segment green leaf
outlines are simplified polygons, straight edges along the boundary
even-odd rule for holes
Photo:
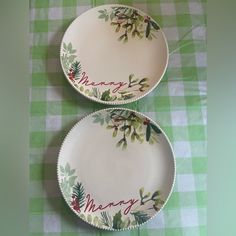
[[[152,26],[155,30],[159,30],[160,28],[157,24],[156,22],[152,21],[150,21],[150,22]]]
[[[113,220],[113,229],[121,229],[122,219],[121,220],[122,215],[121,214],[121,209],[119,212],[114,215]]]
[[[116,147],[120,147],[124,140],[122,138],[116,145]]]
[[[144,78],[140,80],[139,83],[140,84],[141,84],[145,83],[148,79],[149,78]]]
[[[101,13],[104,13],[104,10],[100,10],[97,12]]]
[[[160,191],[155,191],[152,195],[151,199],[152,198],[154,201],[156,198],[157,197],[160,195]]]
[[[63,166],[60,165],[60,170],[63,174],[64,173],[64,169]]]
[[[102,93],[101,100],[105,101],[109,101],[110,97],[110,89],[107,90]]]
[[[67,48],[70,53],[71,53],[72,47],[71,41],[70,43],[69,43]]]
[[[78,177],[76,176],[71,176],[68,181],[69,181],[70,186],[73,186],[76,178]]]
[[[160,129],[156,126],[154,124],[150,123],[151,128],[158,134],[161,134],[162,133]]]
[[[150,138],[151,134],[151,128],[150,124],[147,124],[146,133],[146,141],[148,142]]]
[[[130,125],[125,125],[121,127],[120,130],[121,131],[125,131],[125,130],[130,128]]]
[[[101,14],[98,18],[102,19],[106,17],[106,15],[105,14]]]
[[[84,206],[85,202],[85,191],[83,186],[82,183],[77,182],[77,183],[73,188],[73,193],[79,202],[80,208]]]
[[[65,167],[65,171],[69,176],[70,171],[70,167],[68,163],[67,163]]]
[[[113,20],[115,16],[113,10],[112,13],[110,15],[110,20],[112,21]]]
[[[147,39],[148,37],[149,36],[151,27],[150,22],[148,22],[146,28],[146,34],[145,35]]]
[[[67,47],[65,42],[63,42],[63,47],[66,51],[67,49]]]
[[[118,133],[117,129],[114,129],[112,136],[115,137],[117,136],[117,131]]]
[[[131,213],[134,217],[137,223],[140,224],[141,224],[149,220],[150,217],[144,212],[142,211],[136,211],[138,212]]]
[[[92,217],[89,213],[89,215],[87,215],[87,219],[88,223],[91,223],[92,221]]]
[[[144,187],[142,187],[141,189],[140,187],[139,193],[141,198],[142,198],[144,191]]]
[[[68,57],[69,64],[70,63],[72,63],[76,57],[76,55],[72,55]]]
[[[105,17],[105,21],[108,21],[109,17],[107,14]]]

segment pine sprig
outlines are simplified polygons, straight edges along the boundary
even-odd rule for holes
[[[77,183],[73,188],[73,196],[75,196],[75,198],[79,201],[79,205],[81,209],[84,206],[85,202],[85,191],[83,186],[82,183],[77,182]]]
[[[79,78],[81,71],[82,67],[81,69],[81,65],[80,62],[76,61],[71,64],[71,68],[73,72],[75,77],[78,78]]]
[[[102,224],[108,227],[112,227],[112,219],[110,215],[106,212],[101,212],[101,220]]]
[[[142,211],[139,211],[131,213],[134,217],[137,223],[137,224],[141,224],[147,221],[148,221],[149,217],[150,218],[147,214]]]

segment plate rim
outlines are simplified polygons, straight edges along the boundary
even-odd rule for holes
[[[59,186],[60,192],[64,200],[72,212],[83,221],[92,226],[99,229],[110,231],[120,231],[131,230],[139,227],[142,225],[147,223],[159,214],[159,213],[165,206],[173,192],[173,190],[176,180],[176,159],[173,148],[170,141],[168,137],[159,124],[152,119],[146,115],[140,112],[127,108],[113,107],[109,107],[111,108],[99,109],[97,110],[91,113],[90,113],[82,118],[74,124],[64,138],[59,151],[58,153],[56,165],[57,165],[56,169],[57,175],[57,181]],[[126,228],[118,229],[110,228],[106,228],[93,224],[93,222],[89,222],[86,220],[80,217],[78,213],[73,209],[71,207],[64,195],[62,189],[60,185],[59,168],[59,161],[62,150],[65,143],[68,138],[74,129],[81,124],[82,121],[100,112],[105,112],[109,110],[115,110],[117,109],[124,110],[128,111],[133,112],[143,117],[148,119],[162,131],[162,133],[167,141],[170,148],[172,154],[173,164],[173,178],[170,190],[166,199],[163,205],[161,206],[159,211],[154,214],[146,221],[140,224],[132,225]]]
[[[94,102],[101,103],[99,104],[114,105],[122,105],[131,103],[139,100],[151,93],[154,89],[158,87],[159,84],[162,80],[164,76],[168,66],[169,60],[169,48],[167,39],[165,34],[158,22],[150,15],[146,13],[138,8],[129,5],[121,4],[103,4],[98,6],[89,9],[84,12],[76,17],[71,21],[69,25],[66,29],[61,40],[59,51],[60,60],[60,64],[63,71],[63,73],[69,83],[74,89],[76,91],[81,95],[86,98]],[[80,17],[89,11],[98,8],[103,7],[101,6],[108,7],[114,6],[127,7],[136,10],[143,14],[148,16],[158,25],[160,29],[159,30],[162,34],[166,47],[166,52],[167,56],[165,66],[159,80],[145,93],[130,99],[125,100],[111,101],[105,101],[95,98],[97,97],[92,97],[88,96],[83,93],[73,85],[64,69],[61,58],[62,54],[63,44],[65,36],[70,26]]]

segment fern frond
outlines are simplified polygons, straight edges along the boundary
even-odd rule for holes
[[[83,186],[82,183],[77,182],[77,183],[73,188],[73,194],[77,199],[79,202],[80,208],[82,208],[84,206],[85,202],[85,191]]]

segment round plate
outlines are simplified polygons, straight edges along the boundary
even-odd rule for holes
[[[108,104],[123,104],[135,101],[146,95],[155,88],[160,81],[166,69],[168,60],[168,46],[164,35],[158,24],[149,16],[137,9],[128,6],[116,5],[103,5],[89,10],[81,15],[73,21],[66,31],[62,40],[60,51],[60,57],[61,63],[65,76],[73,87],[81,94],[97,102]]]
[[[166,202],[171,192],[175,176],[175,162],[173,152],[170,144],[166,136],[158,125],[146,116],[129,109],[113,108],[98,111],[84,118],[74,126],[65,139],[62,146],[59,154],[57,170],[59,184],[62,193],[69,207],[82,219],[92,225],[103,229],[114,230],[120,230],[129,229],[143,224],[156,215]]]

